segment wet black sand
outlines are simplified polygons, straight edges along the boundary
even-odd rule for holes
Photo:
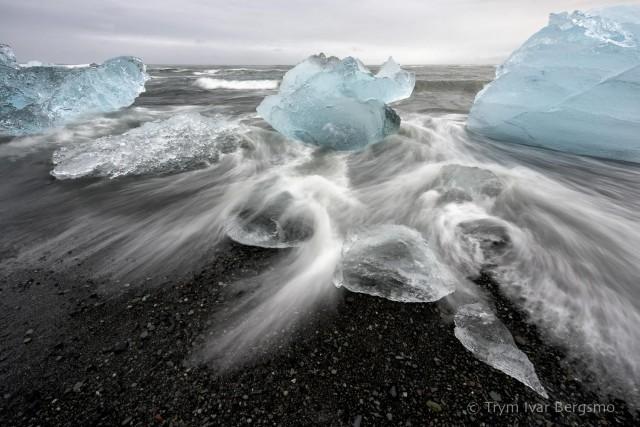
[[[223,374],[210,366],[188,363],[194,348],[204,341],[214,315],[234,303],[233,291],[223,285],[240,278],[254,276],[271,264],[279,252],[228,243],[213,256],[209,266],[189,279],[132,284],[103,282],[85,276],[81,265],[63,274],[48,271],[4,272],[0,287],[0,417],[2,426],[105,426],[146,425],[199,426],[268,425],[298,426],[311,425],[549,425],[639,425],[640,419],[621,401],[608,401],[614,409],[582,414],[579,407],[557,409],[554,403],[587,404],[608,402],[575,379],[572,366],[559,362],[563,353],[542,343],[536,331],[497,294],[498,313],[532,361],[551,398],[547,401],[508,376],[476,360],[454,337],[451,317],[444,305],[397,303],[340,290],[337,303],[306,314],[309,321],[270,352],[271,356],[261,355],[251,364]],[[476,280],[496,292],[489,276]],[[536,413],[535,403],[549,403],[549,407]]]

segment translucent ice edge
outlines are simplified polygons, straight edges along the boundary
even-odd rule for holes
[[[132,57],[121,57],[109,59],[101,65],[74,66],[44,65],[35,61],[21,67],[17,62],[13,51],[8,45],[0,45],[0,134],[19,135],[36,133],[51,127],[57,127],[86,115],[113,111],[131,105],[139,94],[144,91],[145,82],[149,79],[145,66],[140,59]]]
[[[53,155],[54,168],[50,174],[59,179],[71,179],[90,176],[113,178],[126,175],[137,175],[174,172],[201,167],[219,161],[222,156],[237,149],[239,142],[237,135],[234,131],[239,128],[237,124],[222,117],[206,117],[198,113],[182,113],[164,120],[148,122],[121,135],[111,135],[99,138],[93,141],[76,144],[70,144],[59,149]]]
[[[350,57],[341,60],[321,54],[310,57],[296,66],[285,74],[279,88],[279,93],[265,98],[257,108],[257,113],[278,131],[287,137],[308,143],[340,150],[348,150],[357,149],[378,141],[398,130],[400,123],[400,117],[386,104],[410,97],[415,85],[415,75],[400,68],[390,57],[375,76],[357,59]]]
[[[334,278],[334,284],[338,287],[342,286],[353,292],[358,292],[402,302],[434,302],[452,293],[455,289],[455,279],[444,264],[439,261],[432,250],[419,232],[408,227],[400,225],[378,225],[351,235],[343,245],[341,265]]]
[[[476,133],[495,139],[545,147],[573,153],[627,161],[640,162],[640,59],[640,5],[625,5],[598,9],[587,13],[580,12],[552,14],[547,25],[531,37],[497,69],[495,80],[479,92],[470,113],[467,128]]]
[[[538,378],[533,365],[524,352],[518,349],[511,334],[490,309],[482,303],[474,303],[462,306],[458,309],[454,317],[455,327],[454,334],[459,341],[480,360],[514,378],[538,393],[546,399],[548,395]]]

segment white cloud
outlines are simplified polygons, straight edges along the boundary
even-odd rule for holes
[[[393,2],[386,0],[275,0],[270,2],[254,0],[218,1],[196,0],[138,0],[102,0],[96,3],[79,0],[60,0],[54,3],[35,0],[0,0],[0,41],[13,45],[20,60],[37,59],[50,62],[92,62],[123,54],[139,55],[148,63],[284,64],[297,62],[312,53],[323,51],[340,56],[355,55],[369,63],[379,63],[391,54],[402,63],[493,63],[499,61],[545,23],[550,12],[588,8],[622,2],[605,0],[406,0]]]

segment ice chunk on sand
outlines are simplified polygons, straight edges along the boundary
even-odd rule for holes
[[[378,74],[374,75],[357,59],[350,57],[341,60],[321,54],[310,57],[286,73],[280,85],[279,94],[267,96],[257,108],[257,112],[277,130],[286,136],[309,143],[341,150],[359,148],[382,139],[386,136],[396,132],[400,123],[400,118],[386,103],[394,102],[410,96],[415,84],[415,75],[402,69],[390,58],[382,67]]]
[[[0,134],[19,135],[38,132],[49,127],[58,126],[83,115],[113,111],[132,104],[137,96],[144,90],[144,85],[148,77],[145,71],[145,66],[140,59],[132,57],[120,57],[107,60],[101,65],[94,65],[83,67],[49,66],[34,66],[22,67],[17,64],[13,52],[9,46],[0,44]]]
[[[586,13],[580,12],[552,14],[547,25],[529,39],[498,68],[495,79],[477,95],[467,125],[469,130],[496,139],[546,147],[573,153],[640,162],[640,48],[640,5],[629,5],[602,9]]]
[[[455,291],[455,279],[444,264],[440,263],[430,247],[418,231],[400,225],[379,225],[350,236],[343,246],[341,265],[334,279],[335,286],[343,286],[351,291],[368,294],[402,302],[431,302],[436,301]]]
[[[454,332],[457,339],[480,360],[516,379],[532,389],[542,396],[548,398],[546,391],[536,375],[534,367],[524,352],[518,349],[510,332],[487,306],[482,303],[475,303],[461,306],[454,316],[455,328]]]
[[[55,152],[53,156],[54,169],[50,174],[59,179],[70,179],[89,176],[112,177],[158,173],[166,173],[202,167],[215,162],[223,155],[234,151],[239,145],[238,134],[233,131],[238,126],[220,117],[212,118],[203,116],[197,113],[183,113],[164,120],[148,122],[121,135],[109,135],[92,141],[64,146]]]

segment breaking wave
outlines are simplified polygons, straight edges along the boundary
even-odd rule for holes
[[[196,71],[192,74],[197,75],[214,75],[216,74],[221,70],[217,69],[210,69],[208,70],[200,71]]]
[[[276,89],[280,81],[276,80],[230,80],[202,77],[197,79],[194,84],[204,89],[210,90],[215,89],[246,90],[261,90]]]

